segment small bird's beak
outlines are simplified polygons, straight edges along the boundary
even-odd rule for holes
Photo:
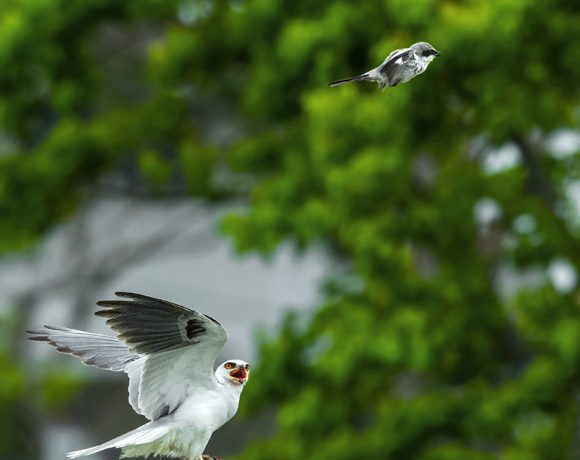
[[[440,56],[441,54],[439,51],[435,50],[433,51],[435,51],[434,55],[436,56]]]
[[[230,377],[234,378],[236,380],[241,384],[242,384],[247,380],[248,376],[246,369],[245,371],[245,366],[242,365],[233,371],[229,373]]]

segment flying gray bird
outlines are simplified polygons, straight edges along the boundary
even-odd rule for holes
[[[429,64],[433,59],[441,54],[433,46],[426,42],[420,42],[412,45],[408,48],[398,49],[390,53],[383,63],[379,66],[361,75],[331,82],[328,86],[333,87],[355,81],[372,81],[377,82],[380,89],[387,87],[385,86],[393,87],[400,83],[405,83],[426,70]]]
[[[31,340],[44,341],[55,347],[58,351],[76,356],[85,364],[113,371],[124,371],[129,376],[129,403],[136,412],[151,420],[137,429],[97,446],[69,453],[67,458],[75,458],[96,453],[109,448],[119,448],[123,457],[147,457],[151,455],[162,455],[180,459],[197,460],[212,458],[202,454],[213,432],[233,417],[237,410],[240,396],[249,375],[249,364],[239,359],[230,359],[213,370],[213,365],[217,355],[227,340],[227,333],[220,323],[208,316],[170,302],[138,294],[119,292],[115,295],[127,300],[100,301],[96,304],[105,308],[94,314],[107,319],[107,324],[117,333],[117,337],[91,333],[73,329],[47,326],[43,329],[29,332]]]

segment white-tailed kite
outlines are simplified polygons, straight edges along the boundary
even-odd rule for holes
[[[433,59],[441,54],[433,46],[426,42],[420,42],[412,45],[408,48],[399,49],[391,52],[381,65],[361,75],[332,82],[328,86],[333,87],[355,81],[372,81],[377,82],[380,90],[387,86],[392,87],[398,84],[407,82],[416,76],[424,72]]]
[[[203,452],[213,432],[233,417],[237,410],[240,396],[249,375],[249,364],[239,359],[231,359],[222,364],[214,371],[213,366],[218,353],[227,340],[227,333],[221,324],[209,316],[170,302],[138,294],[119,292],[115,295],[128,300],[101,301],[96,304],[105,308],[94,314],[107,319],[107,324],[117,333],[117,337],[91,333],[73,329],[47,326],[43,330],[29,331],[31,340],[45,341],[61,352],[77,356],[85,364],[113,371],[124,371],[129,376],[129,403],[136,412],[148,418],[149,422],[134,430],[98,446],[69,453],[67,458],[76,458],[111,448],[120,448],[122,457],[161,455],[190,460],[201,460]]]

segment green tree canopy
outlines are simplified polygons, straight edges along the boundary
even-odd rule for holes
[[[578,379],[580,319],[577,288],[550,283],[548,269],[561,265],[574,276],[580,262],[578,217],[567,187],[578,177],[579,155],[558,156],[551,153],[546,139],[558,128],[578,128],[578,99],[580,16],[577,6],[564,1],[539,4],[530,1],[329,3],[256,1],[208,20],[208,32],[199,31],[191,50],[206,49],[207,56],[224,55],[224,84],[234,78],[239,87],[240,107],[263,127],[231,151],[231,166],[257,176],[250,213],[228,218],[223,226],[243,250],[271,251],[288,238],[301,247],[324,243],[349,269],[328,283],[327,301],[306,324],[290,316],[280,336],[263,344],[260,373],[249,390],[250,407],[279,404],[278,432],[269,442],[259,442],[242,457],[249,459],[355,458],[432,459],[564,459],[578,456]],[[380,94],[371,84],[329,90],[324,83],[371,68],[393,49],[421,40],[432,42],[443,54],[419,79]],[[499,288],[502,278],[537,271],[539,280],[503,296]],[[493,170],[488,161],[498,148],[510,148],[517,154],[511,166]],[[219,85],[213,60],[192,51],[191,58],[213,84]],[[488,222],[478,214],[490,207],[493,212]],[[231,37],[229,51],[224,50],[223,36]]]

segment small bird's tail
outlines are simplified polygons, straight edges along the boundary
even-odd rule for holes
[[[121,448],[133,445],[147,444],[147,443],[155,441],[169,432],[170,428],[166,425],[162,425],[154,426],[155,422],[150,422],[132,431],[111,440],[100,445],[85,449],[71,452],[67,454],[67,458],[72,459],[93,454],[109,448]]]
[[[370,80],[368,73],[366,73],[361,75],[353,77],[343,79],[339,80],[329,83],[329,87],[334,87],[342,85],[348,83],[356,81],[363,81]]]

